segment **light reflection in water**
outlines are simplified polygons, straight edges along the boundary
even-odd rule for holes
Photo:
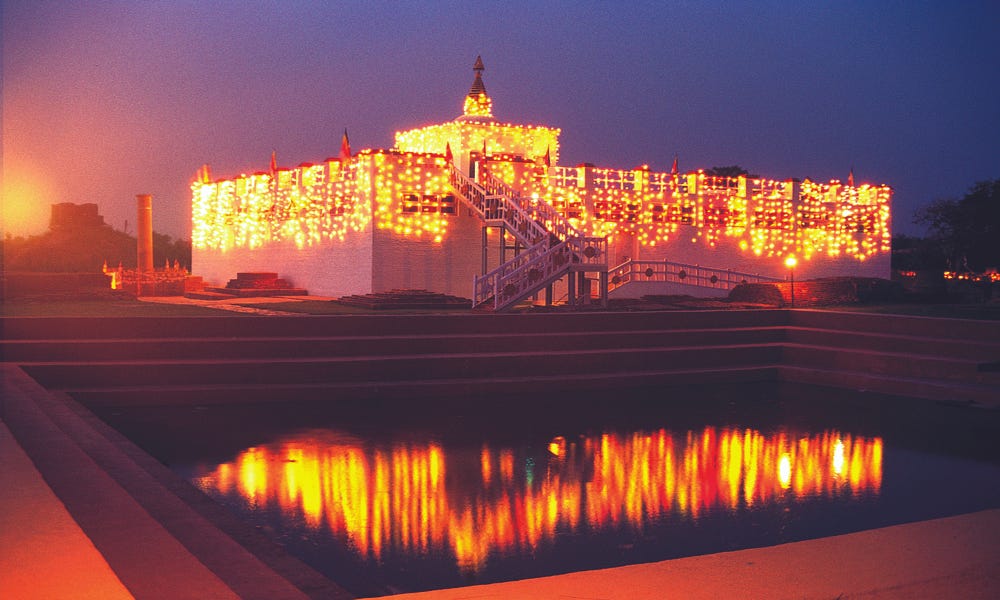
[[[882,477],[882,440],[829,431],[801,436],[785,432],[766,435],[753,429],[707,428],[680,434],[665,430],[551,440],[544,456],[533,456],[507,448],[481,447],[477,469],[461,468],[471,458],[459,448],[449,457],[439,443],[374,445],[320,431],[302,431],[265,446],[249,448],[195,481],[208,494],[228,496],[239,494],[251,508],[279,508],[282,514],[304,521],[310,528],[327,528],[338,538],[347,540],[361,556],[380,560],[386,551],[423,554],[431,550],[449,550],[463,571],[480,571],[491,553],[533,549],[561,532],[626,526],[638,530],[669,515],[697,519],[708,510],[756,506],[797,498],[880,492]],[[478,475],[479,482],[457,481]],[[449,463],[455,468],[449,480]]]

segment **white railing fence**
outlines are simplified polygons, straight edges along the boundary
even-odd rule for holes
[[[500,224],[526,246],[525,250],[486,274],[473,278],[473,306],[480,306],[492,300],[494,309],[500,311],[535,293],[571,269],[586,270],[607,270],[607,239],[603,237],[584,236],[560,213],[546,201],[522,195],[480,165],[478,181],[464,174],[452,163],[449,167],[450,182],[460,198],[486,222]]]
[[[609,270],[608,286],[609,292],[631,282],[668,282],[713,289],[730,290],[740,284],[784,281],[780,279],[762,275],[682,263],[662,261],[629,260]]]

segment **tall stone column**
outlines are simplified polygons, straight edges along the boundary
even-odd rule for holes
[[[136,195],[137,205],[137,270],[140,275],[145,272],[150,272],[154,270],[153,261],[152,196],[147,194]]]

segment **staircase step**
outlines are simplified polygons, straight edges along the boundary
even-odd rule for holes
[[[597,317],[583,313],[493,315],[466,314],[313,316],[223,316],[154,318],[148,317],[70,317],[0,318],[4,340],[34,340],[93,339],[116,340],[189,338],[219,338],[236,342],[244,338],[283,337],[313,338],[319,336],[373,336],[454,334],[458,335],[472,333],[483,336],[514,333],[547,333],[663,330],[720,329],[751,326],[786,326],[788,321],[788,311],[774,310],[728,311],[604,313]]]
[[[994,321],[917,317],[869,313],[857,313],[842,311],[796,310],[789,313],[789,325],[795,327],[861,332],[872,334],[911,336],[963,342],[996,343],[1000,340],[1000,321]]]
[[[751,328],[629,331],[566,332],[559,335],[547,333],[511,333],[490,335],[487,339],[477,334],[418,335],[403,336],[271,337],[251,337],[234,340],[216,337],[206,338],[155,338],[132,340],[77,340],[73,339],[0,341],[0,347],[6,360],[24,364],[38,362],[74,362],[84,360],[89,363],[144,360],[244,359],[289,356],[308,358],[360,355],[434,354],[518,351],[525,348],[536,350],[589,350],[607,348],[636,348],[730,344],[775,343],[783,341],[784,330],[774,327]]]
[[[806,345],[829,346],[861,350],[915,354],[961,359],[980,360],[984,357],[995,356],[1000,360],[1000,338],[988,341],[944,339],[919,335],[915,332],[907,335],[880,333],[874,333],[866,330],[854,331],[791,326],[787,328],[787,339],[790,343]]]
[[[950,380],[970,380],[976,378],[978,362],[973,360],[946,358],[922,354],[898,352],[882,352],[850,349],[842,347],[793,344],[785,344],[782,364],[793,366],[831,368],[839,369],[850,372],[858,371],[906,377],[920,377]]]
[[[470,401],[500,394],[523,401],[544,402],[547,395],[581,390],[624,390],[640,388],[663,388],[691,385],[770,382],[777,380],[777,367],[756,365],[733,365],[698,369],[665,369],[624,373],[586,373],[478,378],[463,378],[307,383],[144,386],[75,390],[71,395],[85,405],[92,407],[233,404],[278,402],[282,401],[340,403],[363,401],[367,404],[377,401],[409,401],[433,399],[439,409],[442,402],[456,402],[468,409]]]
[[[994,410],[1000,409],[1000,394],[997,386],[966,382],[936,380],[931,378],[903,377],[859,371],[849,371],[787,365],[782,365],[777,368],[780,381],[801,383],[862,391],[870,391],[900,396],[933,400],[943,403],[972,406]]]
[[[186,291],[184,297],[192,299],[207,300],[220,300],[231,299],[235,296],[231,294],[210,291],[205,289],[202,289],[197,291]]]
[[[308,291],[300,288],[286,287],[267,288],[249,287],[245,288],[217,287],[206,287],[204,291],[226,295],[230,298],[275,297],[278,296],[308,296]]]
[[[133,593],[158,598],[164,589],[191,597],[238,595],[242,597],[307,598],[302,590],[323,591],[330,598],[350,598],[347,593],[229,514],[159,462],[150,457],[73,400],[54,397],[22,373],[5,369],[4,378],[19,391],[8,399],[5,420],[16,433],[49,484],[108,559],[127,568],[117,573]],[[122,531],[122,517],[127,518],[129,531]]]
[[[777,364],[783,350],[779,344],[626,349],[606,349],[586,351],[539,352],[377,356],[356,356],[307,359],[303,358],[214,361],[144,361],[89,363],[38,363],[24,366],[25,371],[49,388],[64,391],[97,387],[101,388],[136,385],[317,383],[339,381],[391,381],[412,379],[417,375],[425,379],[445,379],[458,376],[485,378],[519,375],[594,373],[625,373],[661,368],[705,368],[713,365],[752,364]]]

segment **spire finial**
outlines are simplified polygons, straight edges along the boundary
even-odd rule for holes
[[[471,98],[478,99],[481,94],[487,94],[482,78],[482,74],[485,68],[481,56],[477,56],[473,69],[475,73],[475,78],[468,95]]]
[[[464,114],[467,116],[481,116],[492,117],[492,102],[487,92],[482,79],[482,73],[485,68],[481,56],[477,56],[473,69],[475,73],[475,77],[464,104]]]

